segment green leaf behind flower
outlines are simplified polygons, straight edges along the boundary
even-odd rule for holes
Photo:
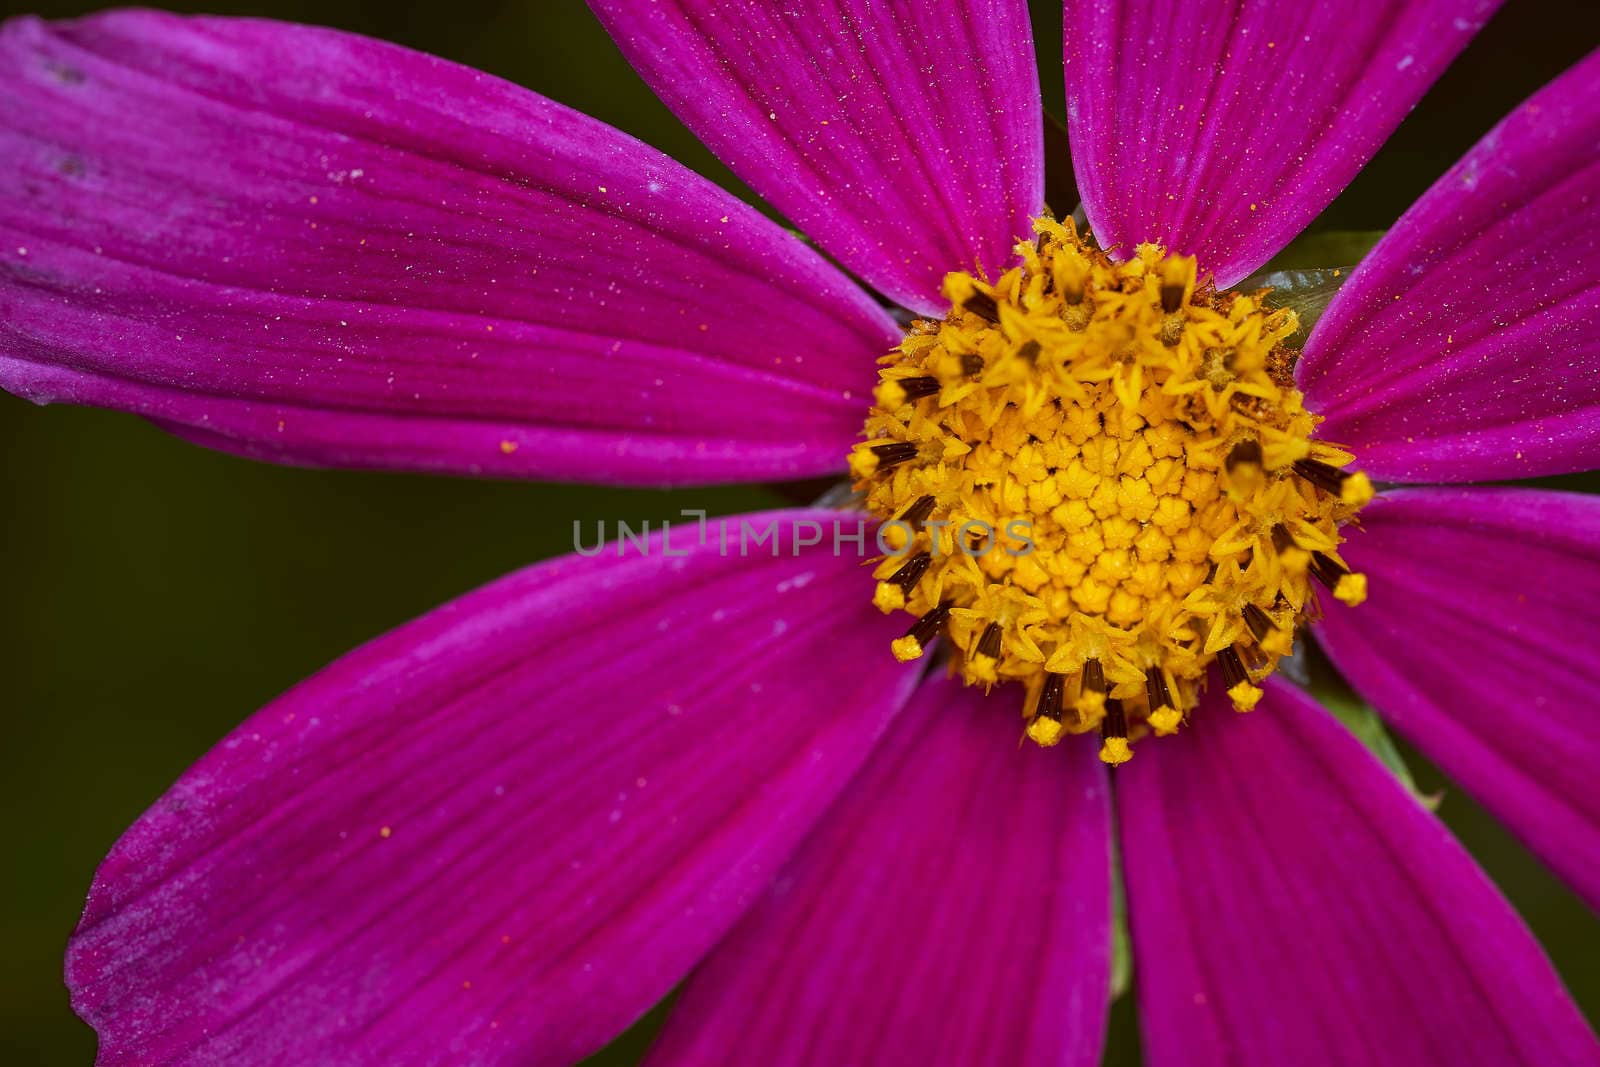
[[[1429,811],[1436,811],[1443,798],[1442,793],[1427,794],[1420,790],[1401,753],[1374,709],[1359,696],[1338,673],[1319,648],[1308,643],[1309,692],[1367,747]]]

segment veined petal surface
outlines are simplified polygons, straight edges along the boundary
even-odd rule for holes
[[[891,319],[839,271],[761,215],[649,147],[526,90],[444,61],[347,33],[257,20],[191,19],[140,10],[59,23],[17,18],[0,31],[0,387],[31,399],[91,404],[137,412],[210,446],[286,462],[657,485],[810,476],[839,470],[873,383],[873,361],[899,337]]]
[[[920,313],[937,314],[949,306],[940,289],[945,273],[982,267],[996,276],[1013,262],[1015,242],[1031,236],[1030,221],[1044,206],[1043,116],[1028,9],[1024,0],[834,0],[788,4],[763,0],[590,0],[628,60],[667,104],[734,172],[845,266],[890,298]]]
[[[1153,1067],[1464,1067],[1575,1067],[1600,1062],[1600,1047],[1533,936],[1465,850],[1359,741],[1303,692],[1275,679],[1253,713],[1236,713],[1218,684],[1208,689],[1183,736],[1145,744],[1114,779],[1146,1063]]]
[[[654,539],[647,555],[568,557],[523,570],[449,604],[349,654],[259,712],[198,763],[124,835],[100,868],[66,965],[76,1010],[99,1031],[101,1064],[567,1065],[602,1046],[668,992],[745,911],[866,758],[916,679],[885,650],[898,626],[869,606],[857,556],[833,554],[830,538],[794,554],[792,544],[849,517],[819,510],[747,516],[753,535],[772,527],[777,540],[741,553],[740,519],[711,524],[703,546],[688,527]]]
[[[1343,190],[1499,4],[1496,0],[1217,0],[1183,3],[1166,0],[1066,0],[1064,29],[1067,112],[1075,172],[1090,226],[1103,247],[1115,246],[1128,256],[1140,242],[1159,242],[1178,253],[1194,255],[1221,287],[1230,287],[1259,269]]]
[[[1600,792],[1595,783],[1600,762],[1600,722],[1592,695],[1600,690],[1600,497],[1516,488],[1462,487],[1395,490],[1362,509],[1362,526],[1341,550],[1352,566],[1368,576],[1368,600],[1354,610],[1329,599],[1316,637],[1346,678],[1408,739],[1494,813],[1600,911]]]
[[[648,1063],[652,1066],[711,1063],[756,1063],[778,1067],[824,1064],[1045,1064],[1092,1067],[1100,1063],[1109,993],[1111,914],[1109,785],[1092,748],[1080,742],[1054,751],[1017,743],[1016,724],[979,691],[942,676],[925,681],[864,770],[748,916],[689,980]]]
[[[1309,406],[1326,417],[1319,434],[1352,447],[1362,467],[1375,477],[1398,482],[1458,482],[1524,478],[1595,469],[1600,460],[1600,52],[1595,52],[1513,111],[1418,201],[1372,251],[1335,298],[1313,332],[1296,372]]]

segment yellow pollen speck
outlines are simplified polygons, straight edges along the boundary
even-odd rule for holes
[[[1036,221],[1036,239],[1016,246],[1022,263],[993,280],[956,272],[944,284],[953,309],[941,320],[916,320],[883,363],[865,433],[848,458],[855,485],[872,514],[900,521],[885,527],[885,545],[894,551],[874,569],[873,604],[885,613],[906,611],[920,620],[891,650],[903,662],[942,646],[968,685],[1018,684],[1032,707],[1025,735],[1046,747],[1072,733],[1103,732],[1102,759],[1118,764],[1131,756],[1130,739],[1177,733],[1220,655],[1228,695],[1240,709],[1253,708],[1323,586],[1348,605],[1365,598],[1365,579],[1339,562],[1340,530],[1374,494],[1369,478],[1349,468],[1351,453],[1314,437],[1317,422],[1293,385],[1295,313],[1272,305],[1269,292],[1219,292],[1191,259],[1145,244],[1118,264],[1068,222]]]
[[[519,446],[517,442],[510,440],[502,440],[499,447],[503,454],[510,455],[517,451]]]
[[[392,834],[392,828],[386,825],[380,828],[379,835],[381,838],[388,839]]]

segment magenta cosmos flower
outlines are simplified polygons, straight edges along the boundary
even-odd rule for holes
[[[1022,0],[779,5],[738,0],[595,0],[598,13],[638,71],[737,174],[875,292],[926,318],[906,327],[813,248],[706,181],[621,133],[492,77],[349,34],[263,22],[120,13],[57,25],[17,19],[0,30],[0,385],[29,399],[120,407],[204,445],[277,461],[649,485],[813,476],[852,467],[872,512],[905,521],[906,550],[868,581],[852,553],[724,554],[717,525],[684,555],[573,556],[514,573],[350,654],[245,722],[137,822],[103,864],[68,955],[68,983],[109,1064],[564,1063],[599,1048],[686,977],[653,1063],[1097,1063],[1108,1000],[1114,852],[1122,862],[1147,1058],[1154,1064],[1596,1064],[1600,1049],[1531,935],[1462,849],[1370,753],[1307,696],[1266,674],[1327,585],[1319,641],[1362,693],[1588,898],[1599,903],[1600,507],[1587,497],[1517,488],[1424,488],[1593,469],[1600,454],[1600,59],[1589,58],[1505,119],[1398,223],[1344,287],[1297,356],[1291,315],[1228,289],[1262,266],[1344,186],[1486,17],[1492,3],[1068,3],[1066,72],[1072,148],[1092,241],[1046,216],[1036,63]],[[932,556],[938,516],[1032,519],[1036,553]],[[839,513],[814,509],[757,517],[783,539]]]

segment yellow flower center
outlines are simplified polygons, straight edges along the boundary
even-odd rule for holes
[[[1067,734],[1101,730],[1101,759],[1117,764],[1131,757],[1130,739],[1175,732],[1186,719],[1214,659],[1236,709],[1249,711],[1262,695],[1257,683],[1292,649],[1295,629],[1315,606],[1311,578],[1351,605],[1364,599],[1365,581],[1340,561],[1340,529],[1373,494],[1365,475],[1344,470],[1354,456],[1312,436],[1317,422],[1292,384],[1294,312],[1264,306],[1262,296],[1197,286],[1195,261],[1144,244],[1127,263],[1117,264],[1066,224],[1040,219],[1035,242],[1018,245],[1024,262],[992,283],[961,273],[945,279],[952,310],[942,321],[916,320],[898,349],[885,358],[864,438],[849,459],[867,509],[886,520],[879,542],[894,550],[877,567],[876,606],[918,617],[892,650],[902,660],[918,659],[938,636],[947,636],[954,662],[969,684],[1021,683],[1027,736],[1045,746]]]

